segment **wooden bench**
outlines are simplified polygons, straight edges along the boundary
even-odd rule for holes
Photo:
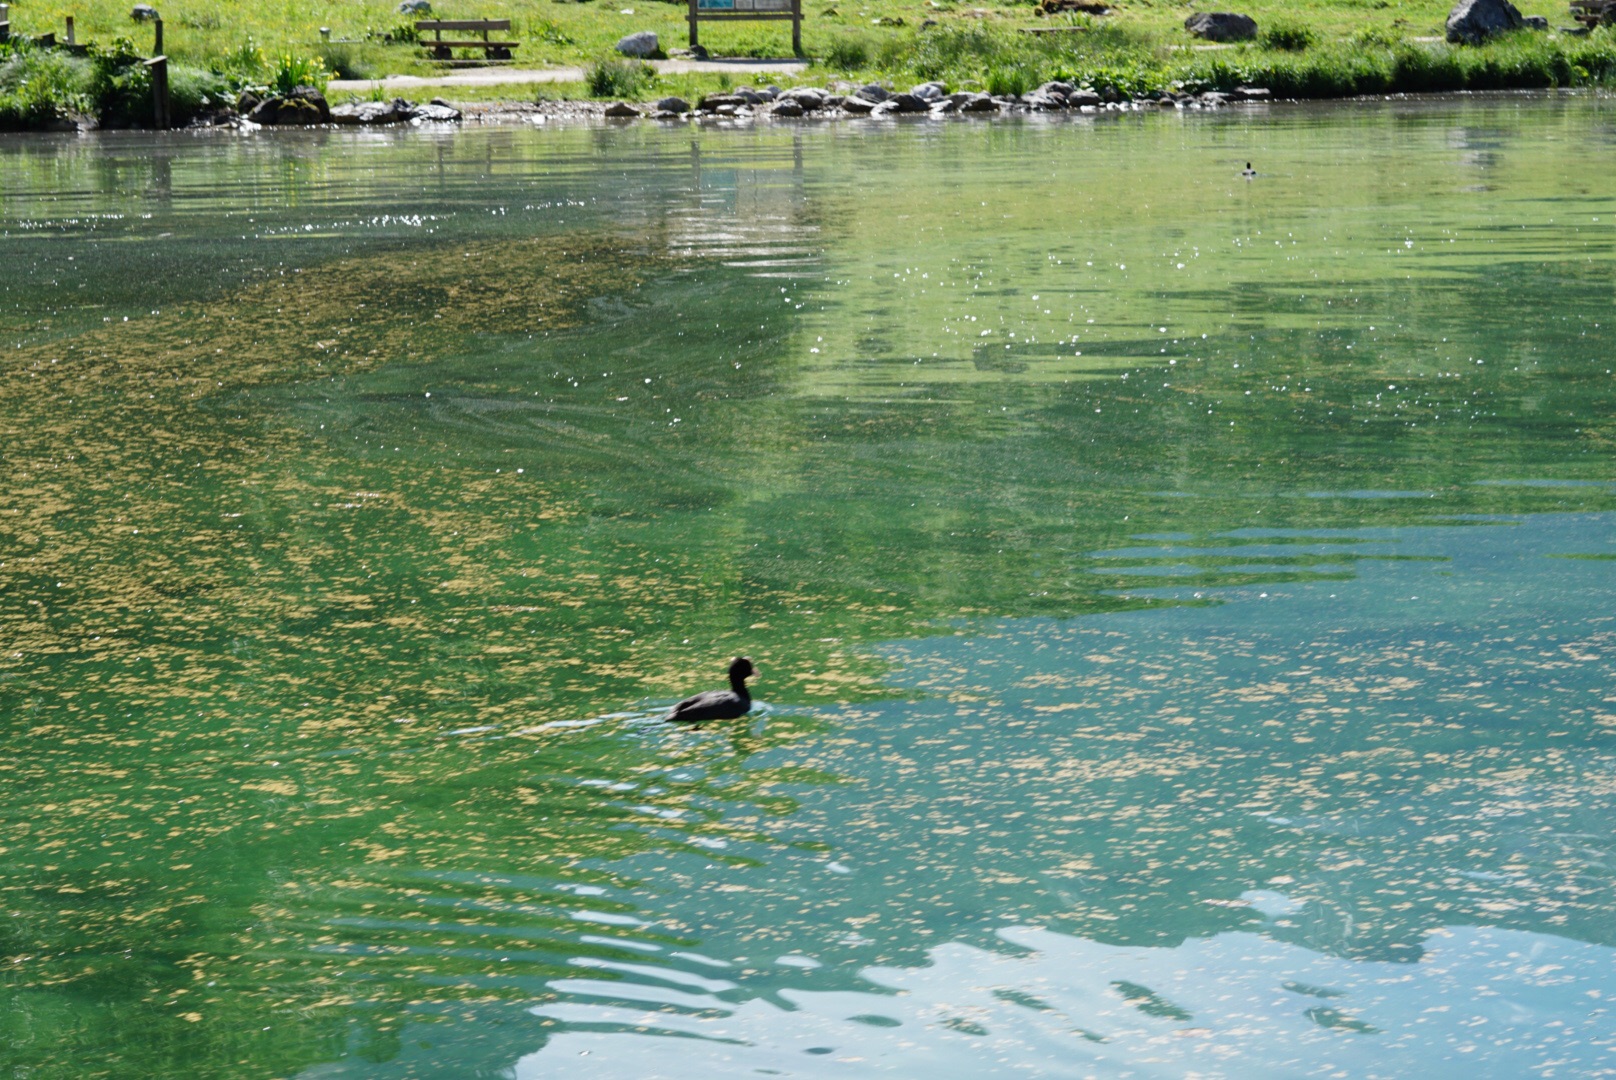
[[[1616,25],[1616,0],[1571,0],[1570,9],[1572,18],[1587,27],[1592,28],[1601,24]]]
[[[510,19],[493,20],[422,20],[415,23],[418,35],[430,30],[435,36],[429,40],[422,38],[421,43],[435,59],[450,60],[454,48],[473,48],[483,50],[486,60],[511,60],[510,50],[518,47],[519,42],[490,39],[490,32],[511,32]],[[443,39],[443,31],[481,33],[481,39]]]

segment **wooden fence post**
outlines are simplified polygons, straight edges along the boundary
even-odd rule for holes
[[[144,62],[150,73],[153,97],[153,109],[154,129],[159,130],[168,130],[171,126],[170,105],[167,62],[167,56],[158,56]]]
[[[154,57],[144,62],[150,74],[153,98],[153,115],[154,129],[167,131],[171,126],[170,100],[167,57],[163,53],[163,21],[160,17],[154,21]]]

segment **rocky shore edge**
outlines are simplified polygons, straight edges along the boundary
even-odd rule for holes
[[[1272,100],[1271,91],[1258,87],[1239,87],[1227,92],[1160,92],[1131,97],[1117,93],[1100,93],[1062,81],[1051,81],[1024,95],[992,95],[981,92],[950,92],[942,82],[926,82],[900,92],[880,84],[833,83],[830,87],[800,86],[792,88],[744,86],[702,96],[693,102],[672,95],[650,103],[574,100],[454,104],[439,97],[423,104],[401,98],[330,105],[318,91],[304,86],[287,95],[263,97],[245,93],[233,108],[216,109],[198,117],[191,127],[251,130],[263,127],[353,126],[362,127],[458,123],[543,123],[549,120],[676,121],[863,118],[888,116],[1023,115],[1038,113],[1132,111],[1154,108],[1202,110]]]

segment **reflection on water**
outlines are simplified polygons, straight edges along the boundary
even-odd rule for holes
[[[29,1075],[478,1076],[595,1067],[604,1075],[848,1071],[1219,1073],[1380,1073],[1607,1069],[1613,791],[1612,592],[1616,387],[1607,360],[1616,204],[1592,176],[1608,102],[1510,99],[1340,111],[1021,124],[711,131],[636,129],[13,140],[1,145],[0,444],[10,483],[0,493],[0,1046]],[[720,681],[726,657],[756,656],[762,708],[744,722],[674,732],[652,721],[662,704]],[[1263,181],[1231,180],[1260,146]]]
[[[733,962],[719,973],[672,960],[550,982],[561,1002],[534,1010],[567,1031],[530,1064],[589,1050],[599,1074],[687,1075],[718,1066],[740,1074],[789,1056],[789,1072],[874,1071],[912,1054],[950,1076],[1008,1073],[1181,1075],[1191,1066],[1247,1075],[1406,1075],[1412,1067],[1449,1070],[1476,1053],[1498,1077],[1556,1066],[1578,1075],[1616,1067],[1605,1002],[1616,987],[1610,930],[1616,763],[1616,620],[1608,613],[1616,518],[1604,513],[1338,534],[1249,531],[1195,542],[1198,552],[1332,548],[1364,558],[1350,579],[1246,581],[1243,566],[1196,595],[1217,603],[1064,622],[1014,621],[985,633],[891,646],[901,681],[924,696],[858,713],[835,742],[810,749],[808,763],[854,780],[856,793],[810,794],[783,834],[825,838],[831,849],[817,860],[778,857],[727,900],[713,886],[659,901],[675,925],[700,920],[705,951]],[[720,1044],[670,1049],[656,1038],[682,1034]],[[650,1063],[674,1052],[688,1063],[675,1069]],[[1153,560],[1155,548],[1134,548],[1117,557]],[[1005,941],[1039,955],[1003,956]]]
[[[590,1077],[719,1075],[999,1077],[1202,1076],[1390,1078],[1409,1075],[1413,1061],[1432,1075],[1606,1075],[1616,1063],[1606,1002],[1616,985],[1611,948],[1491,928],[1460,927],[1434,932],[1418,965],[1344,960],[1244,931],[1192,939],[1175,949],[1111,945],[1025,927],[1007,927],[996,950],[950,943],[933,949],[924,968],[867,968],[864,991],[785,990],[777,1000],[736,1000],[726,994],[735,984],[670,965],[610,982],[577,977],[555,983],[568,999],[533,1009],[559,1027],[547,1048],[518,1062],[516,1077]]]

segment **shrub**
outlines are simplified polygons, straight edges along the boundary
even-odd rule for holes
[[[90,68],[85,61],[61,53],[30,49],[24,46],[10,49],[0,65],[0,130],[28,130],[43,127],[70,112],[89,111]]]
[[[1086,64],[1082,66],[1057,68],[1053,73],[1054,77],[1072,82],[1101,94],[1113,93],[1125,97],[1137,97],[1166,88],[1173,80],[1171,71],[1157,63],[1136,59],[1119,63]]]
[[[396,24],[391,28],[382,32],[378,35],[367,34],[367,38],[373,37],[385,44],[417,45],[420,40],[419,33],[413,22]]]
[[[1355,34],[1350,40],[1352,44],[1362,49],[1392,49],[1403,41],[1401,35],[1385,29],[1372,27]]]
[[[288,95],[300,87],[307,86],[323,92],[330,77],[319,57],[304,57],[286,53],[276,58],[270,68],[268,88],[277,94]]]
[[[599,98],[635,98],[641,96],[651,85],[655,76],[654,68],[644,62],[616,57],[606,57],[593,62],[586,71],[586,80],[591,96]]]
[[[169,76],[171,120],[177,125],[183,125],[209,109],[230,104],[236,96],[229,80],[215,72],[184,66],[170,66]]]
[[[92,73],[88,92],[95,111],[103,127],[138,127],[150,124],[153,118],[153,108],[150,72],[144,65],[142,56],[133,42],[124,36],[104,45],[93,46],[90,51]]]
[[[261,85],[269,65],[260,47],[249,36],[241,45],[211,57],[208,62],[208,69],[222,76],[238,88]]]
[[[1259,35],[1259,45],[1270,50],[1296,52],[1305,51],[1317,43],[1317,36],[1311,28],[1302,23],[1289,21],[1280,21],[1269,24]]]
[[[867,68],[870,58],[870,49],[868,40],[861,37],[839,36],[832,41],[821,61],[826,67],[845,72],[849,72]]]
[[[994,96],[1018,96],[1026,93],[1042,83],[1039,72],[1024,65],[995,66],[987,72],[984,82],[987,92]]]
[[[320,47],[318,59],[325,71],[329,72],[331,77],[345,79],[367,79],[375,77],[375,70],[355,47],[345,44],[325,44]]]

